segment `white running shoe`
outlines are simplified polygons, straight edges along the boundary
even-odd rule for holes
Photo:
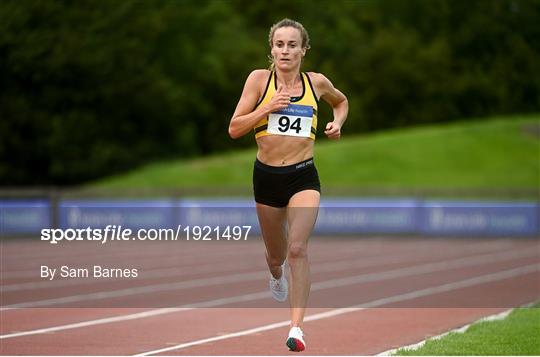
[[[282,274],[280,278],[276,279],[271,275],[269,282],[269,287],[273,298],[279,302],[283,302],[287,300],[288,290],[288,284],[285,275],[285,263],[283,263],[282,267]]]
[[[286,344],[290,351],[297,352],[305,351],[304,350],[306,346],[304,339],[303,331],[298,327],[292,327],[290,330]]]

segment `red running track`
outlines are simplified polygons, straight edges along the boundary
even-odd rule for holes
[[[165,242],[121,245],[104,247],[93,244],[74,244],[56,247],[15,240],[2,243],[2,303],[0,331],[1,355],[283,355],[289,353],[285,346],[289,314],[287,304],[279,304],[268,297],[263,243],[255,239],[247,242],[199,242],[172,246]],[[538,300],[540,296],[540,246],[538,240],[518,239],[493,239],[345,238],[328,237],[312,239],[309,250],[312,278],[312,289],[305,328],[308,355],[369,355],[417,342],[492,314]],[[51,281],[39,277],[40,265],[84,267],[96,264],[107,266],[136,266],[140,275],[133,279],[58,278]]]

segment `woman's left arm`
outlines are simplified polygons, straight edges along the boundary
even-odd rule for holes
[[[331,139],[339,139],[341,135],[341,128],[347,118],[349,106],[347,98],[343,93],[333,86],[330,80],[321,74],[317,73],[315,77],[316,86],[321,96],[333,109],[333,121],[327,123],[325,130],[325,134]]]

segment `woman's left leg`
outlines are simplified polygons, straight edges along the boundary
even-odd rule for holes
[[[291,271],[291,275],[289,291],[291,310],[291,327],[301,327],[303,322],[306,307],[311,284],[307,247],[308,240],[311,234],[317,218],[318,211],[320,200],[320,193],[315,190],[304,190],[293,195],[290,199],[287,212],[288,226],[288,253],[287,258]]]

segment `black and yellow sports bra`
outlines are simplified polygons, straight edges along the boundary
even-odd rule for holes
[[[316,96],[310,79],[307,73],[301,72],[303,93],[298,97],[291,97],[291,102],[288,107],[279,111],[271,113],[266,117],[260,120],[254,128],[256,138],[269,135],[282,135],[302,137],[308,137],[315,140],[317,127],[317,116],[318,100]],[[256,105],[255,109],[269,102],[277,90],[277,76],[275,72],[271,71],[269,77],[263,96]]]

